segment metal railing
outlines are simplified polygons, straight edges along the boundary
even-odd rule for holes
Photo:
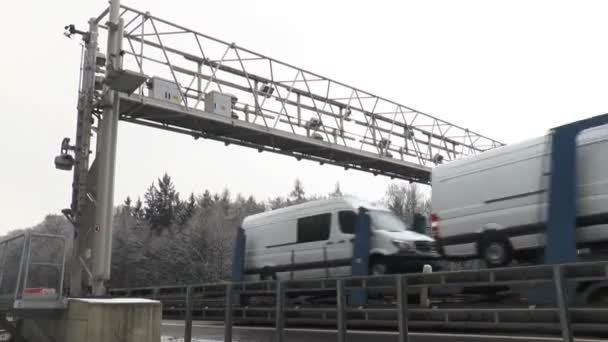
[[[377,327],[398,329],[400,341],[407,341],[409,328],[442,330],[459,329],[544,332],[562,335],[564,341],[572,341],[573,331],[589,333],[608,333],[608,305],[591,298],[591,303],[576,302],[575,294],[590,299],[586,290],[597,288],[597,284],[608,281],[608,261],[572,264],[548,265],[420,274],[355,277],[311,280],[290,280],[155,287],[128,289],[115,289],[110,292],[116,296],[146,297],[161,300],[165,317],[185,318],[185,337],[188,342],[192,335],[192,320],[224,321],[225,341],[232,341],[232,324],[274,325],[276,329],[276,340],[282,342],[286,326],[313,325],[337,329],[338,341],[345,341],[348,327]],[[368,300],[364,305],[352,303],[353,293],[364,290]],[[430,290],[430,301],[424,297]]]
[[[29,309],[58,309],[64,307],[63,294],[63,285],[65,272],[66,244],[65,236],[27,232],[0,241],[0,312]]]

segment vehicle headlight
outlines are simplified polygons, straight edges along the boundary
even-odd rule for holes
[[[414,248],[412,244],[408,241],[400,240],[392,240],[393,243],[399,250],[404,251],[414,250]]]

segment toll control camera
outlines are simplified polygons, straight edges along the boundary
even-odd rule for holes
[[[74,147],[69,145],[70,139],[65,137],[62,141],[59,155],[55,157],[54,161],[56,169],[68,171],[72,170],[74,163],[74,159],[72,155],[70,155],[68,151],[74,149]]]

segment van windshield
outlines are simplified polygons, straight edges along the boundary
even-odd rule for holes
[[[375,230],[381,230],[393,232],[399,232],[408,230],[406,224],[400,219],[392,213],[388,211],[374,210],[370,210],[369,213],[373,226]]]

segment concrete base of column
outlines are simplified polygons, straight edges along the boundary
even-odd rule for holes
[[[130,342],[143,342],[160,341],[162,314],[161,302],[144,299],[69,299],[67,309],[54,317],[50,316],[24,319],[22,329],[22,335],[29,341],[101,342],[113,341]]]

